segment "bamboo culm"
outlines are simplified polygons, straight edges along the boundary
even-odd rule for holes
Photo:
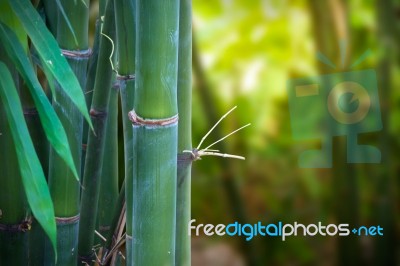
[[[79,214],[80,184],[75,179],[71,171],[61,157],[57,155],[53,149],[50,149],[49,170],[49,187],[54,204],[57,226],[57,247],[59,251],[57,265],[72,265],[76,263],[77,259],[78,234]],[[75,1],[61,0],[60,3],[69,19],[75,35],[73,35],[65,19],[58,19],[51,15],[50,19],[57,19],[57,21],[50,22],[50,26],[71,68],[78,78],[81,88],[85,88],[87,67],[90,54],[88,40],[89,12],[87,1]],[[83,118],[81,114],[58,84],[55,84],[56,92],[54,96],[58,101],[53,101],[53,105],[67,134],[76,169],[81,170],[81,153],[83,122]],[[54,254],[47,248],[45,259],[46,264],[52,265],[54,259]],[[55,10],[49,10],[45,13],[51,13]],[[50,4],[49,9],[54,5]],[[47,240],[46,245],[50,245]]]
[[[191,0],[180,0],[179,34],[178,79],[177,87],[179,120],[178,129],[178,156],[177,179],[177,198],[176,221],[176,248],[175,261],[176,265],[191,265],[191,244],[190,237],[187,230],[187,226],[191,218],[191,176],[192,156],[182,151],[187,150],[192,150],[191,131],[191,110],[192,88],[192,7]]]
[[[130,117],[133,124],[133,206],[127,205],[127,209],[132,207],[132,251],[133,265],[175,265],[176,197],[177,153],[177,76],[179,33],[178,25],[179,17],[179,1],[175,0],[158,1],[154,0],[137,0],[136,5],[136,79],[134,95],[134,110],[130,112]]]
[[[126,210],[126,235],[128,236],[126,239],[126,257],[129,266],[132,261],[132,237],[132,225],[133,185],[133,151],[132,147],[133,135],[131,123],[128,117],[128,112],[133,109],[135,82],[134,78],[135,70],[135,20],[136,0],[123,0],[115,2],[115,13],[117,32],[117,48],[119,57],[118,72],[118,80],[120,89],[123,127],[124,145],[125,185],[125,201],[129,207]],[[131,30],[125,30],[129,28]]]
[[[96,76],[90,113],[94,129],[94,131],[89,131],[87,150],[83,179],[83,186],[81,202],[81,218],[79,228],[79,240],[78,247],[79,263],[85,262],[91,265],[94,259],[94,253],[93,249],[94,237],[98,207],[97,203],[99,198],[101,169],[98,165],[102,165],[105,139],[104,140],[109,101],[112,78],[112,66],[110,61],[108,60],[113,50],[113,44],[110,40],[115,40],[114,5],[114,1],[110,0],[107,2],[99,50],[99,58],[103,59],[98,61]]]

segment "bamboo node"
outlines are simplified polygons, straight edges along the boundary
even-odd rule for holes
[[[56,221],[56,224],[59,225],[73,224],[78,222],[80,218],[80,217],[79,213],[78,215],[70,217],[55,217]]]
[[[62,55],[63,55],[68,58],[75,59],[85,59],[89,58],[92,54],[92,49],[88,48],[90,49],[82,50],[71,50],[61,49]]]
[[[132,123],[132,124],[140,126],[150,126],[154,127],[161,126],[166,126],[171,125],[177,123],[178,119],[178,114],[168,118],[160,119],[146,119],[139,116],[137,114],[134,109],[128,113],[129,118]]]
[[[19,224],[8,225],[4,224],[0,224],[0,231],[17,232],[24,232],[24,233],[30,230],[31,230],[32,218],[33,217],[27,217]]]
[[[94,109],[90,109],[90,116],[99,118],[103,118],[107,116],[107,112],[103,111],[99,111]]]
[[[135,74],[133,74],[121,75],[117,73],[116,78],[118,80],[135,80]]]

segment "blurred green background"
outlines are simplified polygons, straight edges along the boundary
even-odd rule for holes
[[[379,225],[384,228],[384,237],[290,237],[284,242],[278,237],[256,237],[247,243],[244,238],[192,236],[192,265],[400,265],[399,229],[399,188],[400,160],[399,145],[400,121],[400,2],[392,0],[224,0],[193,0],[193,31],[194,39],[193,62],[193,146],[197,146],[202,137],[223,114],[234,106],[238,106],[207,139],[209,144],[244,124],[252,123],[251,127],[237,133],[216,146],[221,152],[246,156],[246,161],[208,156],[194,163],[192,177],[192,217],[197,223],[227,224],[236,221],[246,223],[269,223],[281,221],[285,223],[349,223],[350,227]],[[303,169],[298,167],[298,157],[302,151],[320,146],[319,140],[294,141],[292,137],[286,84],[289,79],[362,69],[376,69],[383,125],[382,131],[362,134],[359,142],[377,146],[382,152],[382,164],[346,164],[346,137],[334,137],[333,165],[332,169]],[[318,50],[340,67],[334,70],[315,59]],[[347,43],[345,66],[340,66],[340,44],[341,39]],[[353,68],[348,67],[368,49],[372,52],[362,63]],[[304,113],[305,118],[313,113],[308,113]]]

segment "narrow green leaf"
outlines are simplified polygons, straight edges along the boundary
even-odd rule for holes
[[[6,113],[7,119],[9,123],[16,150],[22,181],[29,205],[35,218],[39,222],[51,241],[55,254],[57,254],[56,235],[56,225],[53,205],[50,194],[40,162],[36,153],[23,115],[21,103],[11,75],[8,69],[4,63],[0,61],[0,97]]]
[[[0,39],[8,54],[19,72],[25,81],[29,89],[39,114],[40,119],[47,137],[54,149],[66,163],[74,174],[75,178],[79,181],[79,177],[75,166],[68,142],[67,136],[63,127],[52,106],[42,88],[39,82],[30,62],[16,36],[7,26],[0,22]]]
[[[84,94],[76,77],[65,58],[62,54],[58,45],[52,34],[49,31],[29,0],[8,0],[9,3],[21,22],[43,62],[51,72],[54,77],[62,87],[64,91],[71,99],[83,115],[92,129],[93,127],[86,104]]]

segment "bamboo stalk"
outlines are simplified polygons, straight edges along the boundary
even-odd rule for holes
[[[134,98],[134,111],[130,111],[130,117],[133,123],[133,167],[134,171],[133,182],[133,206],[126,206],[132,209],[132,249],[133,265],[175,265],[176,192],[177,156],[177,64],[179,37],[178,21],[179,17],[179,2],[175,0],[158,1],[154,0],[138,1],[136,6],[137,10],[136,39],[136,80]]]
[[[58,265],[74,265],[77,260],[77,253],[79,214],[79,208],[80,186],[73,176],[73,174],[63,160],[51,148],[50,153],[49,180],[49,186],[54,204],[57,225],[58,257]],[[74,37],[69,27],[67,22],[63,16],[58,15],[56,32],[52,32],[54,33],[59,44],[60,48],[64,49],[64,56],[66,57],[71,68],[77,76],[82,88],[85,88],[87,66],[89,53],[88,46],[88,28],[89,16],[88,1],[75,1],[61,0],[60,3],[69,19],[75,35]],[[76,169],[81,169],[81,151],[83,120],[81,113],[72,103],[59,86],[60,85],[56,84],[56,97],[57,101],[53,101],[53,105],[66,131],[71,151],[73,156]],[[48,264],[54,261],[52,252],[45,255]],[[49,10],[49,12],[54,12],[54,10]]]
[[[114,212],[116,206],[119,193],[118,188],[118,124],[118,103],[119,91],[118,86],[114,85],[111,90],[109,102],[109,110],[106,124],[105,141],[103,157],[103,161],[100,179],[100,195],[98,203],[97,226],[97,230],[102,236],[106,236],[109,234]],[[102,243],[100,239],[95,242]]]
[[[177,179],[177,195],[176,228],[176,265],[191,265],[191,244],[190,237],[188,233],[188,225],[191,218],[191,172],[192,158],[190,154],[182,152],[185,150],[192,150],[191,131],[191,111],[192,83],[191,79],[192,75],[192,7],[191,0],[180,0],[179,31],[178,80],[178,111],[179,115],[178,134],[178,156]]]
[[[17,230],[17,227],[25,221],[29,216],[29,208],[26,199],[21,177],[15,148],[14,143],[3,106],[0,103],[0,151],[0,180],[1,184],[0,189],[0,265],[27,265],[29,260],[28,237],[28,231]],[[16,84],[18,89],[18,75],[14,67],[9,63],[7,63],[8,59],[6,54],[4,54],[5,50],[0,43],[0,60],[6,63],[12,72]]]
[[[78,252],[80,257],[79,261],[85,262],[91,264],[94,259],[93,247],[94,235],[98,206],[99,193],[100,189],[100,177],[101,169],[98,165],[102,165],[104,146],[104,138],[110,93],[112,74],[112,66],[110,61],[108,60],[113,49],[113,44],[110,40],[115,40],[114,6],[114,2],[110,0],[107,2],[102,33],[105,35],[100,39],[99,58],[104,59],[98,61],[94,90],[90,113],[94,128],[94,132],[90,131],[88,141],[87,154],[85,162],[81,208],[81,218],[79,230],[79,237]]]
[[[38,112],[35,107],[33,100],[30,94],[28,89],[23,84],[20,89],[20,96],[25,118],[26,123],[28,127],[31,138],[35,148],[36,152],[41,163],[43,169],[48,169],[49,150],[49,146],[39,117]],[[29,260],[30,264],[35,265],[44,265],[45,247],[45,241],[47,237],[40,225],[34,218],[31,225],[31,229],[29,233]],[[45,172],[46,178],[48,174]]]
[[[119,83],[121,95],[122,120],[123,124],[124,148],[125,183],[125,201],[130,208],[125,209],[127,213],[126,218],[126,233],[128,236],[126,239],[126,256],[128,263],[132,262],[132,238],[128,237],[132,235],[132,220],[133,180],[133,155],[132,144],[133,134],[131,124],[128,117],[128,112],[133,109],[135,82],[134,78],[135,68],[135,4],[136,0],[122,0],[115,2],[115,12],[117,32],[117,46],[119,58],[118,70],[119,76]]]
[[[45,14],[46,16],[46,22],[47,26],[49,29],[53,34],[56,38],[57,31],[58,15],[58,10],[56,1],[50,0],[43,0]]]
[[[100,34],[103,23],[102,18],[104,15],[105,6],[106,2],[105,0],[99,0],[99,12],[95,27],[94,41],[91,55],[88,63],[87,78],[85,89],[85,97],[87,106],[90,107],[91,105],[93,94],[93,90],[96,77],[96,73],[98,60],[99,49],[100,39]],[[86,151],[89,129],[88,123],[85,120],[83,126],[82,151],[82,167],[81,172],[84,173],[84,169],[86,155]]]

